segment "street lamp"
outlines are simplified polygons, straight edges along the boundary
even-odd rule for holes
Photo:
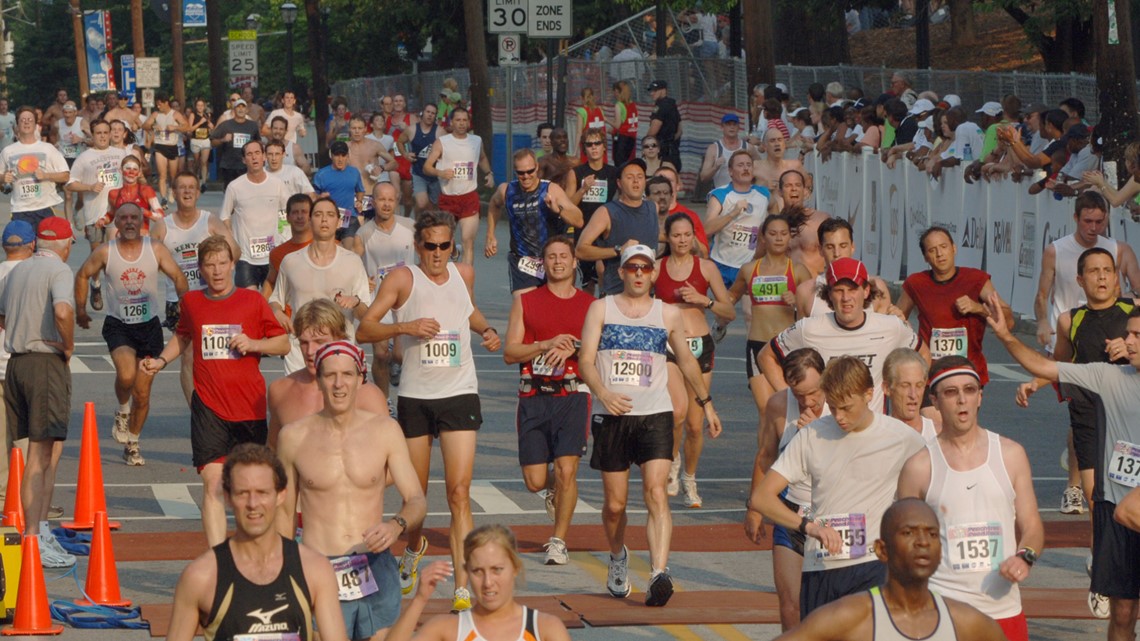
[[[261,17],[256,13],[251,13],[246,18],[246,29],[255,31],[258,30]]]
[[[285,2],[280,7],[281,17],[286,29],[286,43],[287,89],[294,90],[294,75],[293,30],[297,15],[298,10],[297,5],[292,2]]]

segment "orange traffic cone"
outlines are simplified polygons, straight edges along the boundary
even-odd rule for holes
[[[25,526],[24,511],[21,498],[22,482],[25,466],[22,450],[18,447],[13,447],[10,454],[9,470],[6,493],[3,510],[4,524],[15,528],[22,536]]]
[[[131,601],[122,599],[106,512],[96,512],[85,590],[85,594],[97,605],[116,607],[130,607]],[[92,601],[76,600],[77,604],[85,606],[92,605]]]
[[[20,580],[13,625],[0,631],[3,636],[30,635],[60,635],[64,627],[52,624],[39,549],[39,540],[37,536],[25,536],[23,540]]]
[[[94,528],[95,512],[107,512],[97,431],[95,407],[93,402],[86,402],[85,408],[76,493],[75,507],[73,515],[73,521],[61,523],[62,527],[74,530],[89,530]],[[117,529],[122,525],[118,522],[108,521],[110,529]]]

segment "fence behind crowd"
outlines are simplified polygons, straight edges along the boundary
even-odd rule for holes
[[[958,246],[957,265],[984,269],[990,273],[996,290],[1020,314],[1031,317],[1043,250],[1050,242],[1073,232],[1073,198],[1056,199],[1050,190],[1031,197],[1027,192],[1030,180],[964,183],[961,166],[944,169],[940,180],[934,180],[905,161],[889,170],[877,155],[833,154],[828,162],[821,162],[817,153],[805,159],[805,168],[814,174],[815,208],[848,219],[856,234],[857,255],[871,271],[892,282],[927,268],[918,245],[919,235],[932,224],[947,228]],[[1119,240],[1140,239],[1140,225],[1132,221],[1125,208],[1112,211],[1110,233]],[[1114,167],[1106,167],[1106,173],[1114,173]]]

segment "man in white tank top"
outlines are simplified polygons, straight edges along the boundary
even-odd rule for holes
[[[500,346],[500,337],[473,302],[474,269],[470,265],[449,263],[454,239],[455,220],[449,213],[428,211],[421,215],[415,225],[417,264],[397,268],[386,275],[371,306],[360,321],[356,339],[363,344],[397,338],[405,353],[397,414],[420,479],[428,479],[432,441],[438,437],[445,464],[446,492],[451,517],[449,538],[456,579],[452,610],[461,611],[472,607],[463,554],[463,539],[473,527],[469,496],[478,430],[483,422],[471,345],[471,334],[479,336],[485,349],[496,352]],[[406,596],[414,590],[418,565],[428,547],[420,526],[413,525],[407,529],[407,545],[400,563],[401,590]],[[394,323],[381,322],[388,311],[394,311]]]
[[[619,267],[624,291],[591,303],[585,319],[579,356],[579,374],[599,402],[591,431],[595,442],[590,465],[602,473],[605,509],[602,516],[610,551],[607,587],[612,596],[626,598],[631,590],[628,575],[629,554],[624,543],[630,467],[633,463],[640,467],[648,515],[647,522],[651,571],[645,604],[664,607],[674,591],[667,565],[672,527],[666,488],[673,451],[672,403],[667,389],[666,344],[671,346],[682,374],[696,394],[695,402],[703,408],[712,439],[718,437],[722,427],[696,360],[688,350],[680,310],[649,295],[656,275],[654,250],[644,245],[631,245],[621,252]]]
[[[897,500],[884,514],[881,525],[882,537],[874,543],[874,552],[888,567],[887,580],[880,586],[848,596],[818,609],[805,619],[801,625],[779,637],[777,641],[933,641],[1007,641],[1001,626],[970,605],[944,597],[931,589],[930,576],[934,573],[941,550],[938,517],[930,507],[917,498]]]
[[[1023,448],[1014,441],[982,428],[976,419],[982,400],[981,378],[970,360],[957,355],[940,358],[931,367],[930,387],[933,403],[942,416],[943,428],[939,436],[907,461],[899,477],[898,496],[924,499],[940,516],[941,561],[930,586],[945,596],[966,602],[998,621],[1010,641],[1029,641],[1018,585],[1027,579],[1044,543],[1044,531],[1037,504],[1029,461]]]
[[[415,263],[415,242],[411,219],[396,215],[398,195],[396,187],[390,183],[382,182],[375,185],[372,192],[373,218],[364,223],[354,237],[353,251],[363,259],[370,284],[370,291],[375,293],[387,274],[397,268]],[[374,343],[372,369],[374,382],[389,396],[390,383],[398,381],[398,377],[391,371],[402,364],[403,354],[398,342],[395,354],[386,340]],[[384,320],[390,320],[387,315]]]
[[[899,420],[911,427],[926,440],[936,437],[942,426],[922,413],[922,404],[927,385],[928,369],[927,361],[915,349],[900,347],[890,352],[883,364],[882,387],[888,402],[888,412],[890,416]]]
[[[163,244],[170,252],[186,280],[188,291],[196,291],[206,288],[199,270],[198,255],[198,245],[209,236],[219,235],[224,237],[237,257],[239,250],[228,229],[221,220],[209,212],[197,208],[200,189],[197,175],[191,172],[183,172],[174,178],[173,187],[176,209],[172,216],[152,222],[150,230],[151,238]],[[173,280],[163,278],[165,285],[165,326],[173,331],[179,316],[179,300]],[[193,389],[192,353],[183,352],[180,361],[180,380],[183,392],[189,405]]]
[[[711,181],[713,188],[724,186],[732,181],[729,174],[728,161],[733,152],[743,149],[747,150],[746,144],[739,136],[741,122],[739,116],[733,112],[722,117],[721,126],[723,133],[723,138],[714,141],[707,147],[699,174],[699,180],[706,182]]]
[[[112,435],[115,441],[125,445],[124,459],[129,466],[140,466],[146,463],[140,452],[138,440],[149,411],[149,399],[153,376],[139,369],[139,360],[160,355],[165,345],[158,313],[160,298],[160,272],[173,279],[178,297],[187,292],[187,280],[168,249],[163,245],[141,235],[143,212],[137,205],[128,202],[116,209],[114,222],[118,235],[116,239],[97,248],[82,265],[75,279],[76,323],[83,329],[90,329],[91,319],[87,311],[89,281],[102,271],[107,275],[104,281],[107,313],[101,334],[107,343],[116,374],[114,388],[119,407],[115,415]]]
[[[492,189],[495,184],[491,167],[479,136],[468,132],[471,120],[468,111],[460,107],[451,112],[451,133],[438,137],[422,168],[426,176],[440,178],[439,208],[452,214],[457,219],[461,232],[462,246],[466,247],[466,252],[461,252],[461,259],[470,266],[474,263],[474,244],[479,222],[480,206],[477,191],[477,167],[485,170],[485,186]]]

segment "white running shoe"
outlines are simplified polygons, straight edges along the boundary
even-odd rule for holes
[[[551,522],[555,522],[556,518],[556,506],[555,502],[556,493],[553,487],[543,490],[539,494],[543,496],[546,513]]]
[[[412,549],[410,546],[406,547],[398,566],[398,570],[402,594],[406,596],[414,590],[418,575],[418,565],[427,551],[428,545],[426,538],[421,537],[421,544],[418,550]]]
[[[76,557],[66,552],[51,533],[40,533],[38,536],[39,542],[41,563],[42,567],[55,569],[70,568],[76,564]]]
[[[128,425],[130,413],[116,412],[113,423],[112,432],[112,437],[115,442],[121,444],[127,444],[129,433]]]
[[[1068,486],[1063,494],[1060,512],[1063,514],[1081,514],[1084,512],[1083,501],[1083,492],[1079,486]]]
[[[611,595],[618,598],[624,598],[628,597],[631,591],[631,586],[628,580],[628,562],[629,556],[627,548],[623,546],[622,555],[620,558],[614,558],[611,554],[609,562],[607,581],[607,588]]]
[[[123,455],[125,463],[129,466],[141,466],[145,465],[145,458],[142,456],[138,441],[133,441],[126,444],[124,448],[124,453]]]
[[[667,495],[671,497],[677,496],[680,492],[680,472],[681,460],[679,454],[671,464],[668,478],[667,491]]]
[[[545,565],[566,565],[569,559],[567,547],[565,543],[562,539],[552,536],[544,546],[546,553],[544,561]]]
[[[1096,619],[1108,619],[1110,615],[1110,602],[1109,597],[1089,591],[1088,596],[1088,603],[1090,611]]]
[[[697,486],[695,477],[682,472],[681,475],[681,482],[684,498],[683,496],[684,505],[688,508],[700,508],[702,505],[702,500],[697,491]]]

